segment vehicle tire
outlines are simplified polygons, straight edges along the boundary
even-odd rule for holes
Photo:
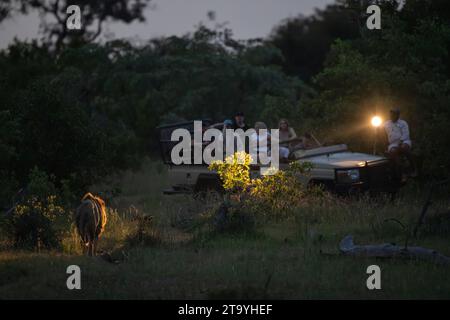
[[[199,199],[204,199],[210,195],[216,196],[220,196],[221,197],[224,192],[222,185],[219,179],[217,178],[207,178],[203,179],[199,178],[197,182],[194,191],[194,198]]]

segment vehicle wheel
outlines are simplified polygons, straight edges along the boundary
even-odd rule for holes
[[[215,179],[203,179],[198,181],[194,190],[194,198],[199,199],[204,199],[208,197],[218,197],[222,198],[223,193],[224,191],[222,186],[219,180]]]

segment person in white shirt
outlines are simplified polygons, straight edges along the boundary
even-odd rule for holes
[[[254,148],[252,151],[256,154],[258,152],[265,153],[270,156],[271,154],[271,145],[273,138],[269,132],[265,123],[261,122],[256,122],[254,128],[255,126],[255,133],[249,138],[253,142]],[[280,161],[284,162],[288,162],[289,148],[285,147],[279,145],[279,151]],[[265,133],[261,132],[262,129],[268,130]],[[275,142],[280,143],[280,138]]]
[[[404,156],[408,159],[410,163],[413,168],[412,176],[416,176],[416,169],[414,156],[411,152],[412,142],[410,138],[409,127],[406,121],[400,119],[400,111],[397,107],[390,110],[390,118],[392,119],[386,121],[383,125],[386,133],[389,145],[388,146],[388,150],[389,156],[393,159],[396,164],[398,168],[401,168],[401,157]]]
[[[262,122],[256,122],[254,128],[255,126],[255,133],[253,133],[250,137],[250,139],[252,143],[252,148],[254,149],[250,150],[255,154],[259,152],[270,154],[270,132],[266,131],[263,133],[259,130],[267,130],[267,128],[266,124]]]
[[[301,141],[297,136],[295,131],[289,124],[288,119],[280,119],[278,128],[279,130],[279,147],[280,157],[283,162],[288,162],[288,158],[290,153],[290,148],[294,149],[293,148],[299,145],[299,141]]]

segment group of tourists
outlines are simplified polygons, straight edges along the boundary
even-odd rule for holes
[[[409,161],[413,169],[411,175],[416,177],[416,161],[411,151],[412,143],[407,122],[400,118],[400,111],[397,107],[390,110],[390,119],[385,122],[383,126],[388,141],[387,154],[395,163],[397,168],[401,168],[401,163],[404,157]],[[294,128],[290,126],[287,119],[280,119],[278,124],[279,134],[279,145],[280,161],[287,161],[292,150],[303,148],[308,148],[315,144],[320,146],[319,141],[314,141],[309,133],[301,137],[297,136]],[[259,151],[268,152],[270,155],[270,133],[265,122],[256,122],[253,127],[256,132],[249,138],[255,141],[259,147]],[[230,129],[236,130],[241,129],[245,131],[250,128],[245,121],[245,116],[243,112],[237,112],[232,119],[228,119],[223,122],[223,132],[225,137],[225,130]]]
[[[256,122],[253,127],[251,127],[245,122],[245,116],[243,112],[237,112],[233,117],[233,119],[228,119],[223,122],[222,128],[224,138],[226,135],[226,130],[229,129],[235,130],[242,129],[244,132],[251,128],[252,128],[256,131],[248,138],[258,147],[258,152],[265,152],[270,155],[271,151],[271,142],[272,140],[267,125],[263,122]],[[291,151],[305,146],[306,138],[297,136],[296,132],[289,124],[288,119],[280,119],[278,124],[279,136],[277,141],[279,144],[279,151],[280,161],[287,161]]]

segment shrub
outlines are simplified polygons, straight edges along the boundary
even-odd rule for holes
[[[305,175],[311,166],[308,163],[300,164],[293,161],[285,171],[280,170],[274,174],[270,175],[266,175],[260,178],[253,179],[249,192],[249,196],[245,199],[244,204],[250,211],[264,214],[268,214],[272,217],[279,217],[287,214],[290,209],[299,207],[306,201],[310,195],[310,190],[299,180],[299,175]]]
[[[323,191],[316,189],[312,190],[308,188],[301,182],[300,177],[307,174],[311,168],[311,164],[294,162],[290,164],[286,170],[278,170],[277,172],[253,179],[250,178],[250,168],[251,156],[243,152],[238,152],[227,158],[223,162],[217,161],[212,163],[209,168],[211,170],[216,170],[223,184],[226,194],[224,204],[216,213],[216,227],[220,230],[226,230],[228,224],[236,224],[244,223],[249,226],[253,226],[253,216],[263,216],[271,218],[278,218],[289,215],[292,208],[297,208],[306,202],[312,197],[323,196]]]
[[[64,208],[61,206],[59,197],[56,188],[50,180],[46,173],[34,168],[31,172],[29,177],[30,181],[23,198],[14,208],[11,215],[6,224],[7,233],[14,242],[15,246],[29,248],[53,248],[59,246],[59,239],[56,225],[56,221],[60,218],[64,217]]]
[[[227,157],[224,161],[215,161],[210,164],[209,169],[212,170],[216,170],[223,184],[224,189],[228,192],[239,192],[246,189],[251,183],[250,174],[250,163],[253,161],[250,155],[244,152],[237,152],[232,155]]]
[[[231,206],[224,204],[222,204],[217,211],[213,221],[213,226],[215,231],[222,232],[232,233],[239,232],[250,232],[254,230],[255,223],[254,216],[251,212],[246,211],[243,207],[239,206]]]
[[[126,243],[131,246],[141,245],[142,246],[152,246],[160,244],[162,241],[161,233],[154,226],[153,220],[153,216],[146,215],[139,212],[134,218],[136,225],[135,229],[132,233],[128,235],[126,239]]]

